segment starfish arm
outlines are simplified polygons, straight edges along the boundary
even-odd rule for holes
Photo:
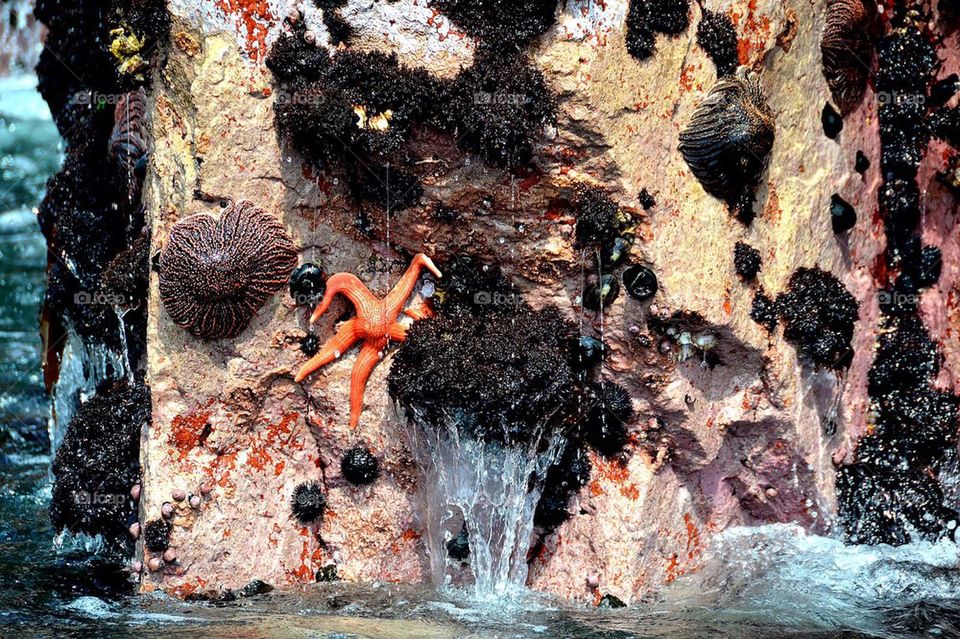
[[[404,275],[384,300],[384,307],[393,315],[398,315],[413,291],[422,269],[426,268],[438,278],[442,276],[439,270],[430,258],[423,253],[419,253],[414,258]]]
[[[405,341],[409,327],[397,322],[396,322],[390,326],[388,334],[390,341],[398,343]]]
[[[405,314],[415,320],[420,320],[433,317],[433,312],[426,304],[419,304],[415,306],[404,310],[404,314]]]
[[[327,311],[334,298],[337,294],[342,294],[350,300],[358,311],[377,301],[358,277],[349,273],[338,273],[328,278],[326,291],[324,297],[311,316],[310,322],[314,324]]]
[[[354,364],[351,380],[350,397],[351,410],[350,427],[354,429],[358,426],[363,406],[363,401],[366,384],[373,370],[380,360],[382,355],[382,349],[379,343],[368,342],[363,345]]]
[[[357,320],[351,319],[344,323],[333,337],[328,340],[317,354],[301,367],[294,380],[299,383],[312,373],[335,360],[358,340],[355,324]]]

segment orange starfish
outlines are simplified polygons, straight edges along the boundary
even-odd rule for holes
[[[348,273],[338,273],[329,278],[324,298],[315,310],[310,320],[311,324],[317,321],[328,309],[334,297],[338,294],[345,296],[355,307],[357,315],[340,326],[335,335],[326,342],[319,352],[302,367],[295,377],[296,382],[300,382],[315,371],[337,359],[359,340],[363,342],[352,371],[350,395],[351,409],[350,427],[354,428],[358,425],[362,408],[365,386],[376,364],[383,358],[385,350],[390,342],[402,342],[406,337],[408,326],[400,323],[398,317],[402,312],[415,320],[423,319],[432,315],[426,307],[403,309],[418,280],[422,268],[426,268],[439,278],[441,274],[430,258],[421,253],[416,255],[405,273],[397,284],[383,300],[377,299],[355,275]]]

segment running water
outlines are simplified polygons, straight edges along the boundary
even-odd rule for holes
[[[542,492],[542,481],[548,467],[556,460],[563,438],[543,431],[531,437],[529,442],[512,445],[481,441],[461,433],[454,423],[437,426],[418,423],[408,425],[411,446],[423,476],[424,524],[433,580],[438,587],[455,584],[456,562],[448,558],[447,544],[465,530],[469,539],[469,564],[473,579],[472,590],[475,600],[484,602],[523,598],[527,575],[527,557],[534,525],[534,514]]]

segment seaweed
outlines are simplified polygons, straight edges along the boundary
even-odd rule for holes
[[[125,380],[102,382],[93,397],[81,404],[71,421],[52,465],[54,480],[50,510],[51,521],[55,529],[101,536],[110,547],[123,547],[129,542],[128,520],[135,517],[136,507],[130,495],[131,488],[139,480],[140,472],[139,458],[141,433],[150,420],[150,393],[141,379],[131,382]]]

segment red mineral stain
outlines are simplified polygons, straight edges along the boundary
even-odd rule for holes
[[[749,66],[752,54],[763,52],[771,33],[771,22],[769,17],[765,15],[757,15],[757,0],[748,0],[746,8],[746,15],[738,13],[736,9],[731,9],[729,14],[740,35],[738,42],[738,56],[740,64]]]
[[[693,78],[692,71],[694,70],[692,66],[688,65],[681,70],[681,72],[679,84],[682,92],[686,93],[693,89]]]
[[[267,51],[266,39],[269,31],[276,19],[270,8],[269,0],[216,0],[216,6],[226,14],[235,18],[237,27],[245,39],[245,46],[248,56],[255,61],[263,59]]]

